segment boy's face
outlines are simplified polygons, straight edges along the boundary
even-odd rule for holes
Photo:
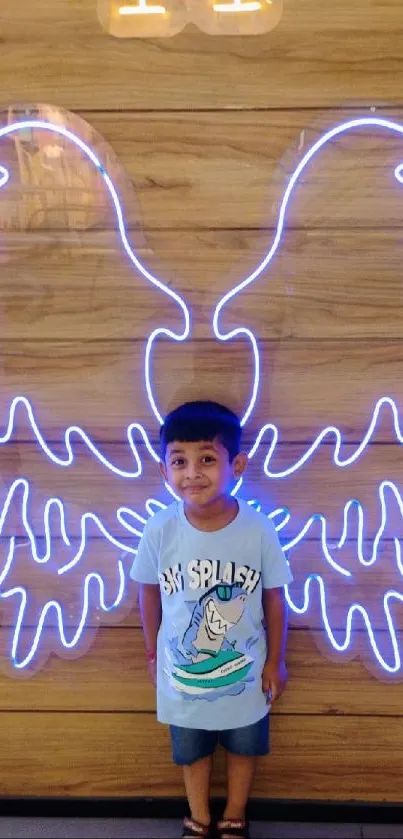
[[[213,441],[202,441],[187,443],[176,441],[168,444],[166,453],[165,462],[160,465],[162,475],[179,497],[184,501],[187,506],[195,509],[204,507],[230,492],[233,483],[239,479],[247,466],[247,455],[243,453],[238,454],[231,463],[227,450],[216,437]]]

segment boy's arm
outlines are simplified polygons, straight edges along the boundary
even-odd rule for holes
[[[157,638],[162,618],[161,595],[159,585],[139,583],[139,601],[141,618],[146,648],[149,671],[154,684],[156,683],[156,672]]]
[[[287,621],[288,611],[283,587],[263,589],[263,607],[265,619],[269,650],[263,673],[263,692],[270,695],[269,699],[272,702],[279,698],[285,689],[287,681],[287,672],[285,662],[285,654],[287,634]]]

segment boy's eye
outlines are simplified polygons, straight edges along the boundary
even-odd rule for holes
[[[174,466],[183,466],[184,464],[184,459],[182,458],[177,458],[171,462],[171,465]]]
[[[207,463],[215,462],[215,458],[214,457],[210,455],[206,455],[205,457],[204,455],[203,461]]]

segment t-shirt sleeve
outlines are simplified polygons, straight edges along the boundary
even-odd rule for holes
[[[290,583],[293,578],[287,561],[281,547],[277,533],[271,520],[266,520],[262,534],[262,585],[264,589],[280,587]]]
[[[139,545],[137,553],[130,572],[130,577],[138,583],[147,584],[159,584],[158,569],[158,549],[156,535],[147,521]]]

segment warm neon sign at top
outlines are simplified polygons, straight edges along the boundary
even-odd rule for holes
[[[163,3],[159,3],[154,0],[131,0],[123,3],[119,0],[98,0],[98,16],[105,29],[114,36],[124,38],[137,38],[167,37],[177,34],[189,23],[195,24],[202,31],[211,35],[253,35],[262,34],[271,30],[280,22],[283,9],[283,0],[167,0]]]
[[[255,2],[247,0],[233,0],[233,2],[221,3],[216,3],[212,6],[214,11],[220,13],[234,13],[261,12],[263,7],[261,2]],[[266,0],[271,6],[272,0]]]
[[[119,15],[122,16],[140,15],[161,14],[165,15],[167,11],[166,7],[162,6],[152,5],[148,5],[147,0],[139,0],[138,5],[133,5],[123,6],[119,7]]]
[[[147,517],[164,504],[154,499],[145,500],[145,515],[125,506],[115,510],[121,536],[105,524],[100,516],[88,509],[81,517],[79,542],[72,540],[68,531],[68,519],[64,502],[57,498],[48,498],[43,513],[44,551],[39,550],[30,516],[30,498],[33,488],[25,478],[18,478],[9,489],[0,512],[0,533],[6,546],[4,562],[0,575],[0,600],[18,602],[18,613],[10,647],[10,657],[16,669],[23,670],[35,660],[41,652],[44,625],[50,611],[56,616],[59,643],[58,652],[77,648],[87,626],[90,612],[90,592],[96,590],[101,612],[118,609],[123,602],[127,580],[121,552],[134,554],[133,537],[139,537]],[[39,566],[48,564],[52,555],[51,521],[58,520],[60,531],[57,535],[70,553],[70,558],[58,567],[57,574],[61,576],[73,571],[79,576],[83,557],[88,547],[88,527],[97,528],[100,537],[116,551],[116,574],[111,594],[103,577],[95,570],[82,576],[81,611],[74,630],[67,631],[62,603],[51,599],[43,605],[28,650],[20,651],[20,640],[30,596],[25,586],[9,585],[9,575],[18,558],[18,545],[14,536],[6,536],[6,525],[12,501],[20,497],[20,517],[34,563]],[[251,344],[253,358],[251,395],[242,420],[246,425],[255,405],[260,383],[260,358],[255,334],[244,326],[224,333],[218,324],[226,303],[258,279],[269,266],[281,244],[288,210],[295,188],[303,173],[329,141],[340,135],[366,127],[371,127],[403,136],[403,126],[388,119],[369,117],[346,121],[327,132],[308,150],[290,178],[280,205],[276,231],[272,246],[258,267],[218,302],[213,315],[213,332],[218,341],[229,341],[241,335]],[[316,511],[290,535],[284,537],[284,547],[288,552],[310,535],[317,533],[324,563],[339,577],[351,579],[353,573],[344,566],[340,554],[352,532],[356,539],[358,563],[368,568],[379,561],[380,547],[387,528],[389,499],[396,503],[403,522],[403,498],[400,490],[392,481],[384,480],[379,487],[380,519],[370,555],[364,553],[365,513],[359,501],[350,498],[344,506],[342,531],[337,542],[328,538],[328,523],[324,515]],[[19,131],[39,129],[60,135],[80,149],[100,174],[111,197],[123,251],[136,271],[176,303],[183,318],[183,329],[176,331],[158,325],[149,336],[145,351],[144,382],[150,405],[159,423],[164,419],[155,399],[151,374],[151,360],[154,343],[161,336],[181,343],[190,337],[190,314],[185,301],[144,266],[129,243],[122,207],[115,185],[92,149],[75,134],[61,126],[39,120],[25,120],[0,128],[0,139]],[[333,630],[329,616],[326,584],[320,574],[310,574],[305,582],[302,603],[298,603],[292,589],[288,593],[289,602],[295,614],[303,614],[310,608],[312,592],[317,586],[324,630],[333,649],[341,653],[351,649],[353,642],[352,623],[356,615],[363,621],[375,663],[385,673],[403,675],[402,659],[390,604],[403,602],[401,585],[403,574],[400,540],[393,539],[399,587],[384,593],[383,606],[392,652],[388,657],[380,646],[368,612],[363,604],[355,601],[347,611],[345,638],[341,642]],[[141,480],[143,464],[134,440],[135,433],[141,434],[148,457],[159,460],[145,429],[135,422],[127,427],[127,468],[112,462],[86,431],[78,426],[71,426],[64,433],[64,453],[54,451],[41,432],[31,403],[22,395],[12,399],[6,429],[0,436],[0,447],[12,441],[18,411],[24,411],[38,445],[45,458],[57,468],[69,469],[74,461],[74,438],[78,438],[90,454],[106,471],[125,481]],[[307,464],[326,440],[335,440],[333,466],[346,470],[362,456],[372,441],[380,416],[386,412],[391,416],[397,445],[403,445],[403,431],[396,402],[388,397],[381,397],[376,404],[365,435],[352,454],[343,455],[344,444],[340,430],[335,426],[326,426],[287,469],[276,470],[271,466],[278,448],[279,429],[271,422],[261,428],[248,457],[253,459],[265,444],[264,472],[269,481],[283,481]],[[292,512],[282,508],[269,512],[277,530],[283,534],[292,519]],[[0,189],[9,181],[9,171],[0,164]],[[398,185],[403,182],[403,166],[400,162],[393,171]],[[261,499],[249,503],[264,504]]]

